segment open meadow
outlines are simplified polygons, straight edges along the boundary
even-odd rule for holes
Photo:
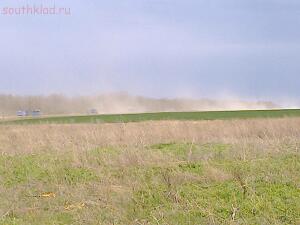
[[[104,0],[76,1],[66,0],[54,1],[31,0],[21,1],[1,0],[0,8],[0,225],[300,225],[300,15],[300,0]]]
[[[50,224],[192,224],[300,224],[300,117],[286,117],[284,118],[265,118],[187,121],[171,120],[118,123],[108,123],[48,124],[44,123],[18,124],[0,124],[0,225]]]

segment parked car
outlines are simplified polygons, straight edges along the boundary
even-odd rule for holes
[[[98,112],[97,109],[91,109],[88,111],[88,114],[94,115],[99,113]]]
[[[34,117],[41,116],[41,110],[37,109],[32,111],[32,116]]]
[[[21,110],[19,110],[18,112],[17,110],[17,114],[16,112],[17,116],[22,117],[22,116],[26,116],[25,113],[25,111]]]

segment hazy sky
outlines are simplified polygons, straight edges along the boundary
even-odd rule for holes
[[[300,0],[294,0],[108,0],[58,0],[55,7],[71,8],[71,15],[0,15],[0,93],[25,94],[47,94],[51,93],[80,94],[86,95],[110,91],[127,91],[133,94],[160,97],[194,96],[201,97],[237,96],[264,99],[287,98],[296,99],[300,97]],[[38,6],[53,7],[55,1],[42,1],[0,0],[0,10],[6,7]]]

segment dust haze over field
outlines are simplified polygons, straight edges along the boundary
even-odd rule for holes
[[[280,108],[280,105],[267,101],[244,101],[237,98],[219,99],[207,99],[179,98],[150,98],[130,95],[125,93],[115,93],[113,94],[105,94],[97,96],[88,96],[68,97],[61,95],[37,96],[24,96],[0,95],[0,112],[3,115],[15,115],[16,111],[21,110],[29,110],[40,109],[45,114],[86,114],[91,109],[96,109],[98,113],[107,114],[130,113],[150,112],[179,111],[200,111],[223,110],[235,110],[258,109],[267,109]]]
[[[25,1],[0,0],[0,25],[1,29],[0,54],[0,225],[48,225],[52,224],[77,225],[87,224],[120,225],[183,225],[206,224],[212,225],[285,224],[300,224],[300,108],[300,92],[300,0],[110,0],[84,1],[64,0],[56,1],[54,8],[70,8],[68,15],[31,14],[30,9],[39,7],[49,10],[53,7],[54,1],[29,0]]]

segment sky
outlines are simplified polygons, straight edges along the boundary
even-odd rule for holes
[[[153,97],[221,97],[236,96],[247,99],[281,99],[296,100],[300,98],[300,0],[117,0],[61,0],[57,1],[27,0],[0,0],[0,93],[24,95],[30,95],[59,93],[69,95],[90,95],[109,92],[124,91],[132,94]],[[71,14],[47,15],[34,15],[26,14],[21,15],[5,14],[9,8],[15,10],[23,6],[30,7],[52,7],[69,9]]]

